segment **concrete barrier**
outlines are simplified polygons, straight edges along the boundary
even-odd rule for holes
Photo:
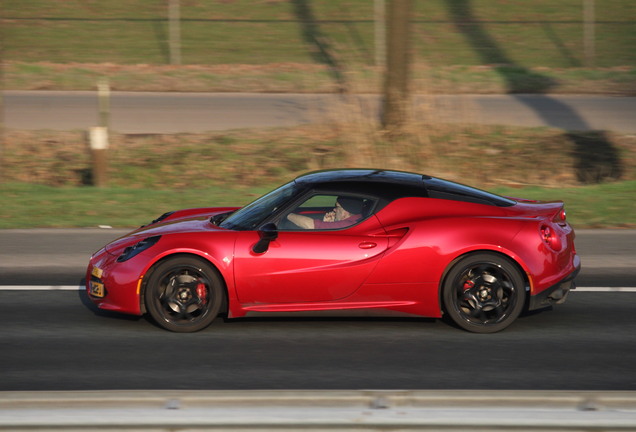
[[[82,431],[176,431],[206,430],[213,431],[388,431],[419,430],[432,431],[636,431],[636,392],[502,391],[382,391],[357,391],[88,391],[66,392],[0,392],[0,430],[41,431],[53,430]]]

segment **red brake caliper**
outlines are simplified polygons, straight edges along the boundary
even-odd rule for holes
[[[471,280],[466,280],[463,286],[464,291],[466,291],[474,287],[475,285],[475,283]]]
[[[208,298],[206,286],[205,284],[200,282],[197,286],[196,291],[197,295],[199,298],[202,304],[207,304]]]

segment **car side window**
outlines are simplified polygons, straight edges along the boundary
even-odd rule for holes
[[[298,208],[302,209],[321,208],[326,209],[334,207],[334,204],[338,196],[330,195],[324,195],[315,195],[311,197],[301,204]]]
[[[281,224],[281,228],[291,230],[304,229],[327,230],[336,230],[345,228],[355,224],[369,216],[375,202],[374,200],[353,195],[319,194],[310,197],[286,215]]]

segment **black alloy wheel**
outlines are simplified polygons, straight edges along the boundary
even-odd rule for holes
[[[196,332],[210,325],[219,313],[223,298],[224,292],[222,280],[217,271],[208,263],[199,258],[188,256],[179,256],[160,262],[152,271],[146,284],[145,299],[146,308],[153,319],[163,328],[176,332]]]
[[[524,280],[516,265],[505,257],[492,253],[478,253],[461,258],[452,268],[445,279],[443,290],[443,301],[446,312],[455,324],[466,330],[478,333],[493,333],[502,330],[510,325],[519,315],[523,309],[526,295]]]

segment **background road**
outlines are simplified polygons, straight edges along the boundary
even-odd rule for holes
[[[224,321],[220,319],[200,333],[183,335],[163,331],[144,318],[130,317],[94,310],[80,290],[30,290],[28,285],[80,284],[89,254],[120,234],[121,230],[0,230],[0,315],[2,322],[0,333],[0,390],[203,389],[429,389],[636,390],[636,322],[633,318],[636,292],[604,292],[574,291],[563,306],[522,317],[506,331],[492,335],[473,335],[457,329],[440,320],[424,319],[275,318]],[[633,286],[636,257],[636,230],[579,230],[576,244],[585,266],[578,280],[579,287],[598,282],[606,286]]]
[[[379,97],[366,95],[344,97],[330,94],[155,93],[112,92],[110,104],[110,128],[121,133],[157,133],[200,132],[241,128],[290,126],[321,121],[353,119],[360,115],[366,117],[379,115]],[[636,98],[584,95],[438,95],[434,96],[416,96],[415,101],[415,116],[429,121],[516,125],[521,126],[548,126],[571,130],[610,130],[628,133],[636,133]],[[4,121],[6,127],[18,129],[45,129],[60,130],[87,129],[98,124],[98,100],[96,92],[6,91],[4,95]]]

